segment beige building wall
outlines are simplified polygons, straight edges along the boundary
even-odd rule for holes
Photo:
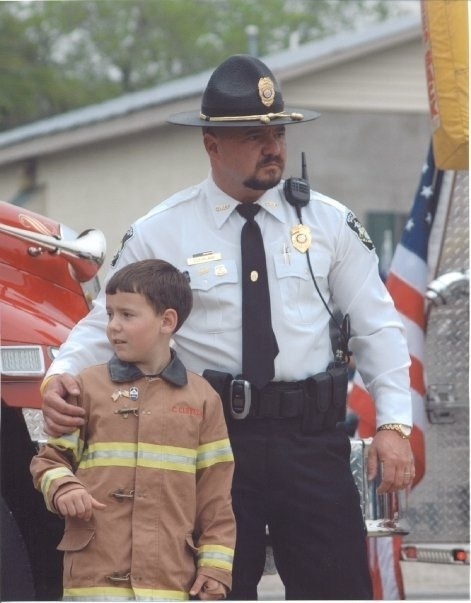
[[[364,222],[367,210],[408,212],[412,203],[431,135],[428,113],[422,44],[420,39],[310,73],[308,67],[294,77],[283,76],[282,83],[286,103],[317,108],[322,114],[318,120],[307,124],[287,126],[290,153],[285,176],[300,175],[301,151],[305,151],[312,187],[347,204]],[[203,147],[200,129],[163,124],[164,116],[177,111],[198,107],[199,98],[189,98],[101,124],[91,125],[84,129],[29,143],[36,166],[36,180],[39,190],[28,207],[65,223],[79,232],[90,227],[100,228],[106,235],[110,260],[129,224],[169,195],[206,177],[209,166]],[[0,199],[10,202],[21,187],[25,158],[0,164]],[[139,121],[139,130],[128,132],[126,127]],[[97,134],[102,130],[108,138]],[[68,146],[73,137],[75,146]],[[58,150],[51,152],[55,144]]]

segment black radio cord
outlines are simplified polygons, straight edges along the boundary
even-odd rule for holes
[[[341,340],[341,350],[342,358],[336,358],[337,361],[348,364],[352,353],[349,349],[350,331],[350,318],[348,313],[343,318],[341,326],[338,321],[330,309],[323,296],[316,281],[312,267],[310,257],[309,250],[307,250],[306,255],[309,271],[316,290],[324,306],[339,332]],[[295,205],[297,216],[301,225],[303,225],[300,205]]]

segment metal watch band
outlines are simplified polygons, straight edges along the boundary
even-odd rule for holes
[[[386,430],[395,431],[404,439],[410,439],[411,427],[402,424],[390,423],[387,424],[381,425],[378,429],[378,431]]]

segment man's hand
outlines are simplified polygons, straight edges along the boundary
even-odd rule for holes
[[[390,431],[384,430],[378,432],[375,436],[368,452],[368,480],[374,479],[382,465],[382,480],[377,490],[378,494],[404,489],[410,486],[414,480],[415,474],[414,460],[409,440],[402,438],[396,431]]]
[[[60,494],[60,490],[55,496],[54,505],[59,513],[64,517],[74,517],[88,521],[92,518],[93,513],[93,509],[100,510],[104,509],[106,505],[97,501],[83,488],[78,488]]]
[[[82,426],[84,421],[81,417],[85,414],[83,409],[65,401],[68,396],[78,396],[80,392],[77,382],[73,376],[68,374],[59,374],[50,377],[45,386],[43,393],[43,404],[42,408],[44,417],[45,427],[45,431],[52,436],[57,437],[63,434],[72,433],[76,428]]]
[[[200,600],[216,600],[225,599],[227,595],[227,588],[221,583],[214,579],[201,574],[199,574],[190,590],[190,596],[198,596]]]

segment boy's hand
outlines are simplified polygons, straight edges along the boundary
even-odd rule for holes
[[[78,488],[63,493],[63,494],[58,493],[55,497],[54,505],[59,513],[63,516],[75,517],[87,521],[91,520],[93,513],[93,509],[100,510],[104,509],[106,505],[97,501],[83,488]]]
[[[227,595],[227,590],[225,585],[212,578],[199,574],[190,590],[190,596],[198,596],[200,600],[216,600],[225,599]]]

